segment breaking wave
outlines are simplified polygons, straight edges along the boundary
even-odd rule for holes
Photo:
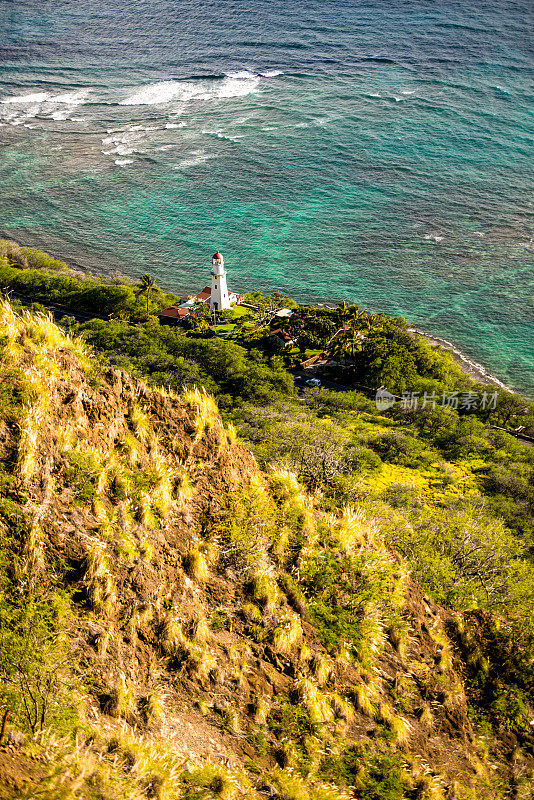
[[[256,91],[261,80],[260,76],[248,71],[241,71],[233,73],[227,73],[224,77],[208,81],[204,80],[188,81],[174,80],[164,81],[140,87],[135,93],[120,101],[119,105],[158,105],[173,102],[205,101],[206,100],[239,97],[243,97]]]
[[[2,103],[23,105],[27,104],[31,105],[45,103],[75,105],[83,105],[87,100],[87,92],[83,91],[66,93],[55,96],[47,92],[36,92],[25,95],[21,95],[3,98],[0,101]]]

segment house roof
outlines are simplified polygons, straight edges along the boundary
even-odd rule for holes
[[[188,308],[180,308],[176,306],[171,306],[159,312],[158,316],[162,316],[174,318],[179,318],[183,317],[188,316],[190,312]]]
[[[276,313],[275,316],[281,318],[287,318],[291,316],[292,316],[293,312],[291,309],[285,308],[281,308],[283,309],[279,309]]]
[[[210,286],[206,286],[202,291],[195,296],[195,299],[204,301],[209,299],[211,296],[211,288]]]
[[[272,336],[276,336],[286,343],[292,341],[292,336],[286,331],[280,328],[279,329],[273,330],[271,333]]]

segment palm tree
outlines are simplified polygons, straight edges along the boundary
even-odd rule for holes
[[[348,318],[348,308],[346,303],[344,299],[342,302],[338,304],[338,306],[340,313],[341,326],[343,327],[345,324]]]
[[[348,353],[347,331],[340,329],[329,342],[327,346],[327,351],[330,357],[336,360],[344,359]]]
[[[144,274],[140,279],[135,290],[136,297],[146,293],[146,305],[147,317],[149,313],[149,304],[150,298],[152,291],[157,291],[157,287],[155,282],[153,278],[148,274]]]

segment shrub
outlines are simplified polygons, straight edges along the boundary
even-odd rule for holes
[[[75,675],[76,661],[69,633],[74,622],[69,600],[65,593],[58,591],[49,592],[41,588],[25,595],[23,604],[5,585],[0,591],[0,699],[10,712],[14,721],[25,730],[35,733],[51,726],[61,733],[68,731],[79,720],[80,708],[76,698],[80,687]]]

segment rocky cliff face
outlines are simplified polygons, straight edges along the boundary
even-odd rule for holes
[[[474,659],[483,659],[481,627],[497,628],[495,618],[462,617],[438,607],[414,584],[399,556],[386,548],[369,518],[357,509],[341,509],[336,516],[324,514],[289,473],[261,474],[250,454],[222,423],[213,400],[197,390],[178,396],[150,389],[122,371],[100,369],[94,359],[44,318],[18,317],[4,304],[0,324],[2,345],[0,453],[3,465],[2,546],[9,557],[4,576],[27,595],[60,587],[70,594],[69,651],[80,710],[76,742],[41,733],[21,735],[23,715],[13,710],[8,743],[0,753],[0,797],[161,797],[390,798],[491,798],[513,790],[518,797],[528,797],[530,758],[515,741],[476,736],[470,721],[464,682]]]

